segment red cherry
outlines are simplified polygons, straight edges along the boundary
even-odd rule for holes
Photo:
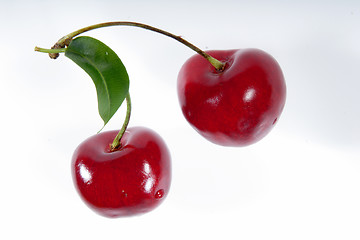
[[[256,142],[263,138],[273,127],[279,118],[284,107],[286,96],[286,87],[282,71],[274,58],[263,51],[256,49],[239,49],[241,50],[209,51],[207,53],[218,60],[226,63],[225,68],[221,71],[216,70],[213,66],[200,55],[194,55],[182,67],[178,76],[178,95],[183,114],[187,120],[200,134],[213,143],[226,146],[245,146]]]
[[[72,161],[72,172],[75,186],[85,203],[92,209],[99,214],[108,217],[114,217],[131,216],[148,212],[152,210],[160,204],[165,198],[169,191],[171,179],[171,161],[169,152],[164,142],[159,135],[152,130],[140,127],[128,128],[121,140],[121,146],[118,150],[110,151],[110,145],[118,132],[114,131],[104,132],[91,137],[80,144],[74,153]]]

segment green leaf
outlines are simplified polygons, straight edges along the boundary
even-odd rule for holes
[[[73,61],[89,74],[93,81],[96,87],[99,113],[104,122],[104,127],[121,105],[127,95],[129,88],[129,78],[125,67],[120,59],[115,52],[106,45],[100,41],[90,37],[77,37],[71,41],[69,45],[66,49],[65,55]]]

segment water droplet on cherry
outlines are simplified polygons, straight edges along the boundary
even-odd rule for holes
[[[158,190],[155,194],[155,198],[157,199],[161,199],[164,195],[164,191],[165,190],[162,189]]]
[[[273,125],[277,122],[277,118],[275,118],[274,122],[273,120]]]

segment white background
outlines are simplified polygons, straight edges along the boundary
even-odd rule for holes
[[[360,239],[360,93],[360,1],[333,1],[176,1],[13,1],[1,1],[0,16],[0,80],[1,127],[0,188],[0,239],[187,239]],[[176,90],[177,73],[182,65],[194,52],[175,41],[155,33],[136,28],[118,27],[96,30],[87,34],[104,42],[117,52],[127,68],[130,77],[133,108],[130,126],[146,126],[155,130],[165,139],[172,154],[173,166],[173,179],[171,191],[165,202],[157,209],[140,217],[109,219],[97,215],[85,206],[76,192],[71,179],[70,164],[72,153],[79,143],[99,130],[103,124],[97,112],[96,92],[91,79],[71,61],[63,56],[54,62],[44,54],[34,52],[34,46],[50,47],[62,36],[79,28],[100,22],[126,20],[143,22],[179,35],[203,49],[228,49],[254,47],[262,49],[273,55],[281,65],[287,82],[287,103],[278,124],[268,136],[257,144],[244,148],[225,148],[210,143],[196,133],[183,118],[178,102]],[[120,129],[125,114],[122,107],[104,130]]]

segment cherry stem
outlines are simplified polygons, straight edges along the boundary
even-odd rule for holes
[[[126,97],[127,108],[125,120],[122,127],[117,135],[113,141],[110,148],[111,148],[111,151],[114,151],[120,148],[121,146],[121,142],[120,144],[121,139],[125,132],[129,123],[131,112],[131,103],[130,94],[128,93]]]
[[[67,50],[63,48],[55,49],[48,49],[37,47],[35,47],[35,51],[46,53],[50,53],[54,54],[58,53],[62,53],[66,51]]]
[[[174,39],[178,41],[196,52],[202,56],[214,66],[217,70],[222,71],[225,65],[226,64],[214,58],[205,52],[181,37],[160,29],[144,24],[135,22],[119,21],[114,22],[109,22],[101,23],[82,28],[67,35],[62,38],[55,44],[53,48],[63,48],[69,44],[74,37],[85,32],[95,29],[112,26],[131,26],[138,27],[159,33]]]

